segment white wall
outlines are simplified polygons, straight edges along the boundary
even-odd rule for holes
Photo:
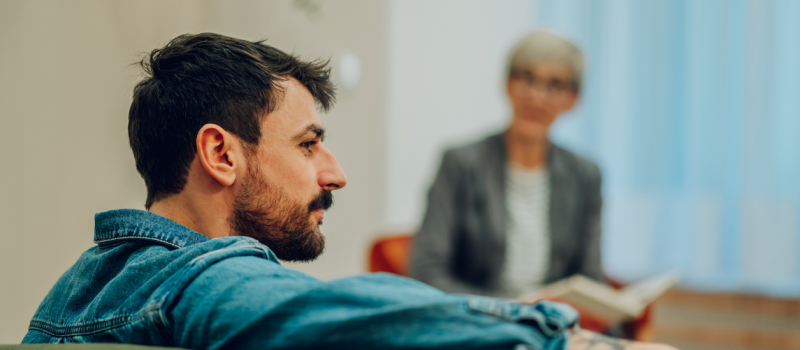
[[[334,56],[346,50],[360,56],[363,67],[363,80],[358,90],[340,95],[335,109],[322,118],[330,133],[326,142],[347,173],[350,184],[336,195],[336,206],[327,214],[323,230],[328,237],[328,250],[317,263],[294,266],[324,279],[363,271],[367,244],[382,223],[385,91],[386,53],[386,3],[368,0],[340,0],[335,3],[311,1],[166,1],[154,0],[130,2],[94,1],[0,1],[0,149],[4,150],[4,163],[0,168],[0,343],[19,343],[35,310],[57,278],[92,244],[94,213],[117,208],[143,208],[145,191],[128,146],[126,128],[132,88],[138,79],[137,70],[130,65],[140,53],[159,47],[180,33],[212,31],[247,39],[269,38],[268,44],[312,58]]]
[[[527,0],[482,1],[476,0],[390,0],[389,5],[390,26],[389,107],[387,122],[386,193],[385,219],[388,230],[412,230],[417,227],[425,208],[427,190],[439,165],[442,151],[445,147],[476,139],[505,126],[509,115],[504,90],[504,75],[507,53],[515,42],[534,26],[536,2]]]

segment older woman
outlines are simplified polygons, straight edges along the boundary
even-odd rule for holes
[[[411,264],[412,277],[448,292],[509,297],[516,297],[534,290],[546,283],[575,274],[582,274],[598,280],[603,280],[600,257],[601,210],[600,173],[595,164],[552,143],[548,138],[549,128],[557,117],[574,106],[580,92],[584,56],[575,45],[562,37],[548,32],[536,32],[525,37],[516,45],[510,56],[506,88],[513,111],[510,126],[503,132],[466,146],[446,151],[436,179],[430,190],[426,215],[415,240]]]

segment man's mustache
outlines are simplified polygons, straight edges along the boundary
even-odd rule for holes
[[[333,197],[331,191],[327,190],[323,190],[309,205],[309,210],[321,209],[326,210],[332,206],[334,202]]]

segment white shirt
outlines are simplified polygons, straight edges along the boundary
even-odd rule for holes
[[[550,257],[549,206],[550,193],[549,174],[544,166],[531,169],[520,168],[510,164],[507,168],[506,189],[506,201],[509,217],[506,233],[506,251],[504,263],[500,278],[500,291],[503,296],[510,298],[516,298],[540,288],[548,274]]]

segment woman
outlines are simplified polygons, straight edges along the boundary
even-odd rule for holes
[[[510,125],[503,133],[490,136],[476,143],[446,151],[436,179],[430,190],[427,212],[415,240],[411,263],[412,277],[448,292],[516,298],[545,284],[575,274],[582,274],[597,280],[603,280],[600,258],[600,213],[601,209],[600,172],[596,165],[550,142],[547,134],[554,120],[575,105],[580,90],[583,67],[583,55],[575,45],[562,37],[548,32],[535,32],[523,38],[512,51],[509,62],[506,89],[514,113]]]

